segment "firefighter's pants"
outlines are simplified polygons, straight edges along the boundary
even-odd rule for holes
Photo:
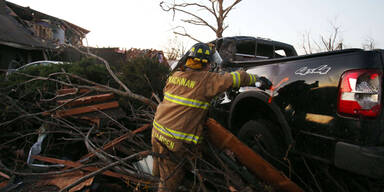
[[[183,151],[170,152],[165,148],[165,146],[160,143],[154,138],[152,138],[152,151],[161,155],[161,157],[154,157],[153,168],[153,172],[152,172],[154,176],[160,176],[159,188],[159,192],[165,191],[170,192],[177,191],[177,188],[180,184],[184,177],[185,173],[185,169],[182,160],[186,157],[183,155],[187,154]],[[172,156],[169,154],[172,153]],[[179,160],[179,162],[175,161]]]

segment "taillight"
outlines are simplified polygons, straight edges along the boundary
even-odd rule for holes
[[[338,99],[338,113],[345,116],[358,117],[362,116],[369,117],[374,117],[378,116],[381,110],[381,83],[382,73],[377,70],[352,70],[344,73],[341,78],[340,83]]]

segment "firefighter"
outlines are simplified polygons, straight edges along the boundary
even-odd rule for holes
[[[213,62],[213,58],[216,58],[218,53],[213,57],[213,48],[203,43],[196,43],[185,55],[187,59],[181,69],[173,73],[167,80],[164,90],[164,99],[157,109],[153,123],[152,136],[152,148],[153,152],[161,155],[154,157],[153,172],[153,176],[160,176],[159,191],[176,191],[185,174],[183,163],[183,159],[188,158],[192,158],[194,152],[198,152],[204,130],[203,123],[204,125],[211,100],[218,94],[230,88],[238,88],[241,86],[250,86],[254,85],[256,81],[262,82],[262,88],[268,88],[272,85],[267,79],[242,71],[238,71],[222,74],[210,72],[210,66]]]

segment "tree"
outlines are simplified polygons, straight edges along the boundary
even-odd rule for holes
[[[167,48],[166,46],[164,49],[166,51],[164,51],[166,58],[167,56],[168,61],[176,60],[182,57],[184,53],[185,53],[187,48],[182,41],[181,41],[176,37],[178,36],[174,36],[173,38],[168,40]]]
[[[185,14],[189,18],[185,19],[181,19],[182,22],[193,25],[199,26],[203,26],[207,27],[212,30],[215,34],[217,38],[221,38],[223,33],[228,27],[224,22],[227,17],[229,13],[233,8],[236,5],[242,1],[240,0],[235,0],[226,7],[224,4],[224,0],[205,0],[206,3],[199,2],[199,3],[195,2],[189,3],[181,2],[183,3],[176,3],[176,1],[168,2],[163,1],[159,4],[163,11],[170,12],[170,10],[173,14],[173,19],[177,13]],[[195,38],[190,34],[186,31],[185,27],[179,26],[174,29],[183,29],[183,31],[181,32],[174,31],[175,34],[187,37],[199,42],[198,38]],[[207,15],[213,16],[216,23],[215,25],[209,22],[209,18],[204,17],[204,14],[209,14]]]
[[[366,50],[372,50],[376,48],[375,42],[373,38],[369,37],[368,37],[362,45],[362,48]]]
[[[342,37],[340,36],[340,32],[341,26],[333,23],[330,23],[332,33],[328,34],[329,35],[320,34],[320,40],[317,41],[311,38],[310,32],[305,32],[307,33],[303,34],[303,38],[302,47],[306,55],[307,54],[311,54],[317,52],[331,51],[338,50],[342,50],[344,45]],[[315,47],[312,46],[315,45]]]

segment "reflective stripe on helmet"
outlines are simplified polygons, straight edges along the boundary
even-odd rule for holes
[[[173,130],[165,127],[161,125],[155,121],[153,123],[154,128],[161,133],[167,136],[172,138],[186,141],[190,141],[196,144],[197,144],[199,140],[199,136],[193,135],[194,134],[185,133],[178,131]]]
[[[182,105],[192,107],[199,108],[207,110],[209,108],[209,104],[210,103],[197,100],[187,98],[171,94],[167,92],[165,92],[164,99],[165,99],[172,102]]]
[[[240,88],[240,73],[238,72],[233,72],[229,73],[231,74],[233,79],[233,83],[232,87],[238,88],[239,86]]]

